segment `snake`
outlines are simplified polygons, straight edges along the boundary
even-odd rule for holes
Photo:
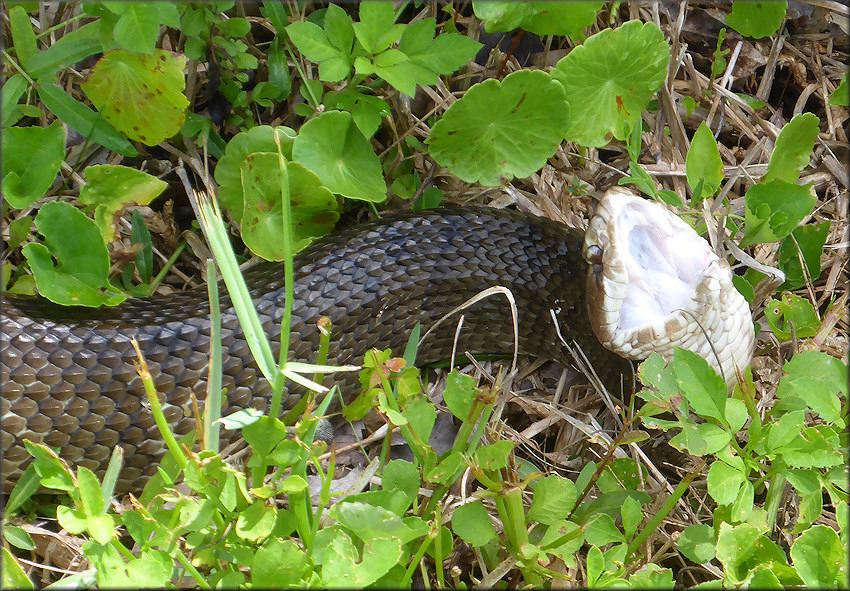
[[[578,348],[604,384],[615,388],[632,369],[629,359],[642,359],[655,350],[668,360],[677,346],[698,352],[733,384],[736,373],[750,362],[755,337],[748,304],[732,285],[730,268],[693,229],[664,207],[614,187],[603,196],[585,234],[554,221],[511,210],[473,207],[445,208],[396,214],[320,238],[295,256],[289,359],[315,363],[321,335],[316,321],[327,316],[332,324],[328,364],[359,363],[372,347],[402,352],[416,323],[424,330],[490,286],[507,288],[515,301],[517,341],[511,307],[505,297],[487,297],[463,310],[463,325],[446,322],[419,344],[417,363],[449,359],[455,351],[479,355],[512,353],[516,344],[520,352],[572,364],[568,350]],[[6,294],[0,328],[0,400],[3,488],[8,493],[30,460],[24,439],[52,446],[69,466],[84,466],[102,476],[114,447],[122,446],[125,460],[115,492],[140,491],[167,450],[147,402],[132,341],[137,341],[153,377],[168,424],[178,437],[198,427],[193,399],[203,402],[207,385],[211,327],[207,289],[196,288],[164,296],[128,300],[116,307],[64,307],[40,297]],[[224,414],[249,407],[267,412],[272,389],[255,364],[233,308],[222,285],[221,332]],[[285,297],[283,265],[264,262],[243,272],[264,330],[277,350]],[[356,374],[328,374],[324,385],[339,384],[346,400],[360,391]],[[285,408],[290,408],[301,394],[294,386],[286,391]],[[224,430],[222,445],[236,435]]]

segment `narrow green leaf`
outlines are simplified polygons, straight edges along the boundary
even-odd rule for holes
[[[38,52],[36,37],[27,11],[21,6],[12,6],[9,10],[9,26],[16,55],[21,65],[26,70],[29,62]]]
[[[83,136],[98,144],[127,157],[136,157],[138,153],[131,143],[107,121],[100,115],[82,103],[74,99],[56,84],[46,83],[39,87],[38,94],[47,109]]]
[[[58,41],[45,50],[32,57],[28,63],[28,73],[36,79],[49,76],[65,66],[74,64],[92,55],[107,50],[102,46],[101,35],[101,23],[96,21],[87,24],[62,36]]]

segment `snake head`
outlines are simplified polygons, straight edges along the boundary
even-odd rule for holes
[[[750,309],[746,301],[733,285],[731,267],[713,252],[709,244],[684,222],[662,205],[635,196],[621,187],[614,187],[605,193],[586,232],[583,254],[589,265],[587,285],[587,302],[590,321],[596,336],[606,348],[626,358],[637,360],[646,359],[654,350],[670,361],[677,346],[703,356],[723,377],[730,386],[737,382],[737,372],[746,368],[752,359],[755,337]]]

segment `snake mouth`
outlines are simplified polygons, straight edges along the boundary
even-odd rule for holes
[[[606,192],[586,233],[583,253],[589,264],[587,287],[588,312],[594,332],[605,347],[630,359],[644,359],[655,350],[668,360],[677,346],[699,353],[732,385],[736,380],[737,370],[745,368],[750,362],[755,339],[749,306],[733,285],[731,269],[692,228],[661,205],[635,196],[619,186]]]

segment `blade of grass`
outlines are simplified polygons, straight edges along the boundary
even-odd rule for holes
[[[211,323],[210,340],[210,354],[207,381],[207,390],[204,408],[204,442],[205,448],[218,453],[220,429],[218,420],[221,416],[222,400],[222,359],[221,336],[221,320],[218,284],[216,280],[215,265],[213,260],[207,259],[207,282],[210,306],[210,319]]]
[[[281,322],[279,367],[284,368],[288,358],[290,337],[291,317],[294,295],[293,243],[291,218],[291,209],[287,163],[283,155],[279,137],[276,131],[273,135],[276,145],[279,161],[282,214],[282,229],[284,260],[284,287],[285,291],[284,312]],[[270,416],[279,417],[282,393],[282,389],[273,389],[273,393],[270,408]]]

